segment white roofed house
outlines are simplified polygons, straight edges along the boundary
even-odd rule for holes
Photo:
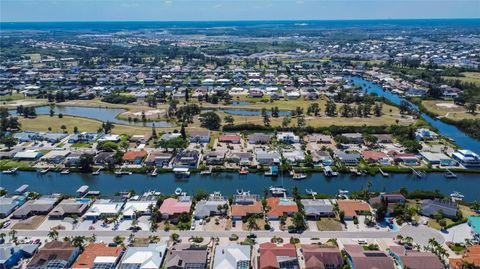
[[[122,209],[125,202],[124,200],[118,199],[114,199],[110,200],[106,199],[100,199],[96,201],[95,201],[89,209],[85,214],[84,217],[91,220],[96,220],[102,217],[109,217],[114,216],[120,213]]]
[[[14,155],[14,159],[21,160],[35,160],[43,156],[43,153],[39,151],[33,150],[27,150],[18,152]]]
[[[281,132],[277,134],[277,140],[280,142],[288,143],[290,144],[295,143],[299,143],[300,142],[300,138],[292,132]]]
[[[280,163],[281,155],[277,152],[255,151],[256,157],[256,159],[259,165],[269,165],[278,164]]]
[[[297,150],[293,150],[295,151],[287,151],[282,153],[284,159],[290,164],[298,164],[304,161],[305,159],[305,154],[303,151]]]
[[[133,219],[137,216],[144,215],[149,215],[150,213],[150,207],[154,207],[156,204],[156,200],[139,200],[137,201],[127,201],[125,205],[122,210],[122,217],[125,219]]]
[[[47,152],[43,157],[42,155],[41,160],[44,161],[52,163],[58,164],[64,161],[69,154],[71,153],[70,150],[54,150]]]
[[[217,246],[215,250],[215,255],[213,263],[213,269],[246,269],[250,268],[250,263],[251,249],[249,245],[230,244],[232,245],[221,246]]]
[[[150,244],[145,247],[129,247],[126,251],[123,257],[118,266],[118,269],[158,269],[162,264],[164,259],[167,252],[167,244]]]
[[[227,211],[228,205],[228,201],[226,197],[222,196],[220,192],[215,192],[212,194],[210,194],[208,198],[197,202],[194,213],[194,217],[197,219],[202,219],[210,216],[217,215],[225,215]]]

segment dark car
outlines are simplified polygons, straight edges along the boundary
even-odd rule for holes
[[[247,238],[252,239],[257,238],[257,235],[253,233],[251,233],[247,235]]]

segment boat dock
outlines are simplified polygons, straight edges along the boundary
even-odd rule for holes
[[[89,186],[88,185],[84,185],[80,187],[79,187],[76,192],[77,193],[81,196],[87,193],[89,188]]]
[[[102,170],[102,167],[99,167],[96,171],[92,172],[92,175],[99,175],[101,170]]]
[[[155,168],[153,172],[151,174],[152,178],[153,177],[157,176],[157,168]]]
[[[423,174],[421,172],[417,171],[413,168],[411,168],[413,174],[419,178],[422,178],[423,176]]]
[[[21,186],[17,189],[15,191],[16,194],[22,194],[26,192],[28,190],[29,186],[30,185],[25,184]]]
[[[384,172],[381,168],[379,168],[379,172],[383,175],[381,176],[388,177],[389,175],[389,173]]]

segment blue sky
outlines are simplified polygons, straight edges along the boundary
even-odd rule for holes
[[[145,21],[226,20],[322,20],[345,19],[400,19],[423,18],[480,18],[480,0],[0,0],[0,9],[1,21]]]

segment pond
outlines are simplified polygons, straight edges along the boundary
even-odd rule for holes
[[[108,121],[119,124],[140,126],[157,127],[164,128],[173,126],[171,124],[165,121],[153,121],[144,123],[140,121],[137,122],[120,119],[119,120],[118,115],[122,113],[127,111],[126,109],[112,108],[85,107],[72,106],[55,106],[53,109],[56,115],[61,114],[65,115],[81,117],[93,119],[105,122]],[[50,111],[50,106],[41,106],[35,108],[37,115],[49,115]],[[11,115],[17,115],[16,110],[10,110]]]

